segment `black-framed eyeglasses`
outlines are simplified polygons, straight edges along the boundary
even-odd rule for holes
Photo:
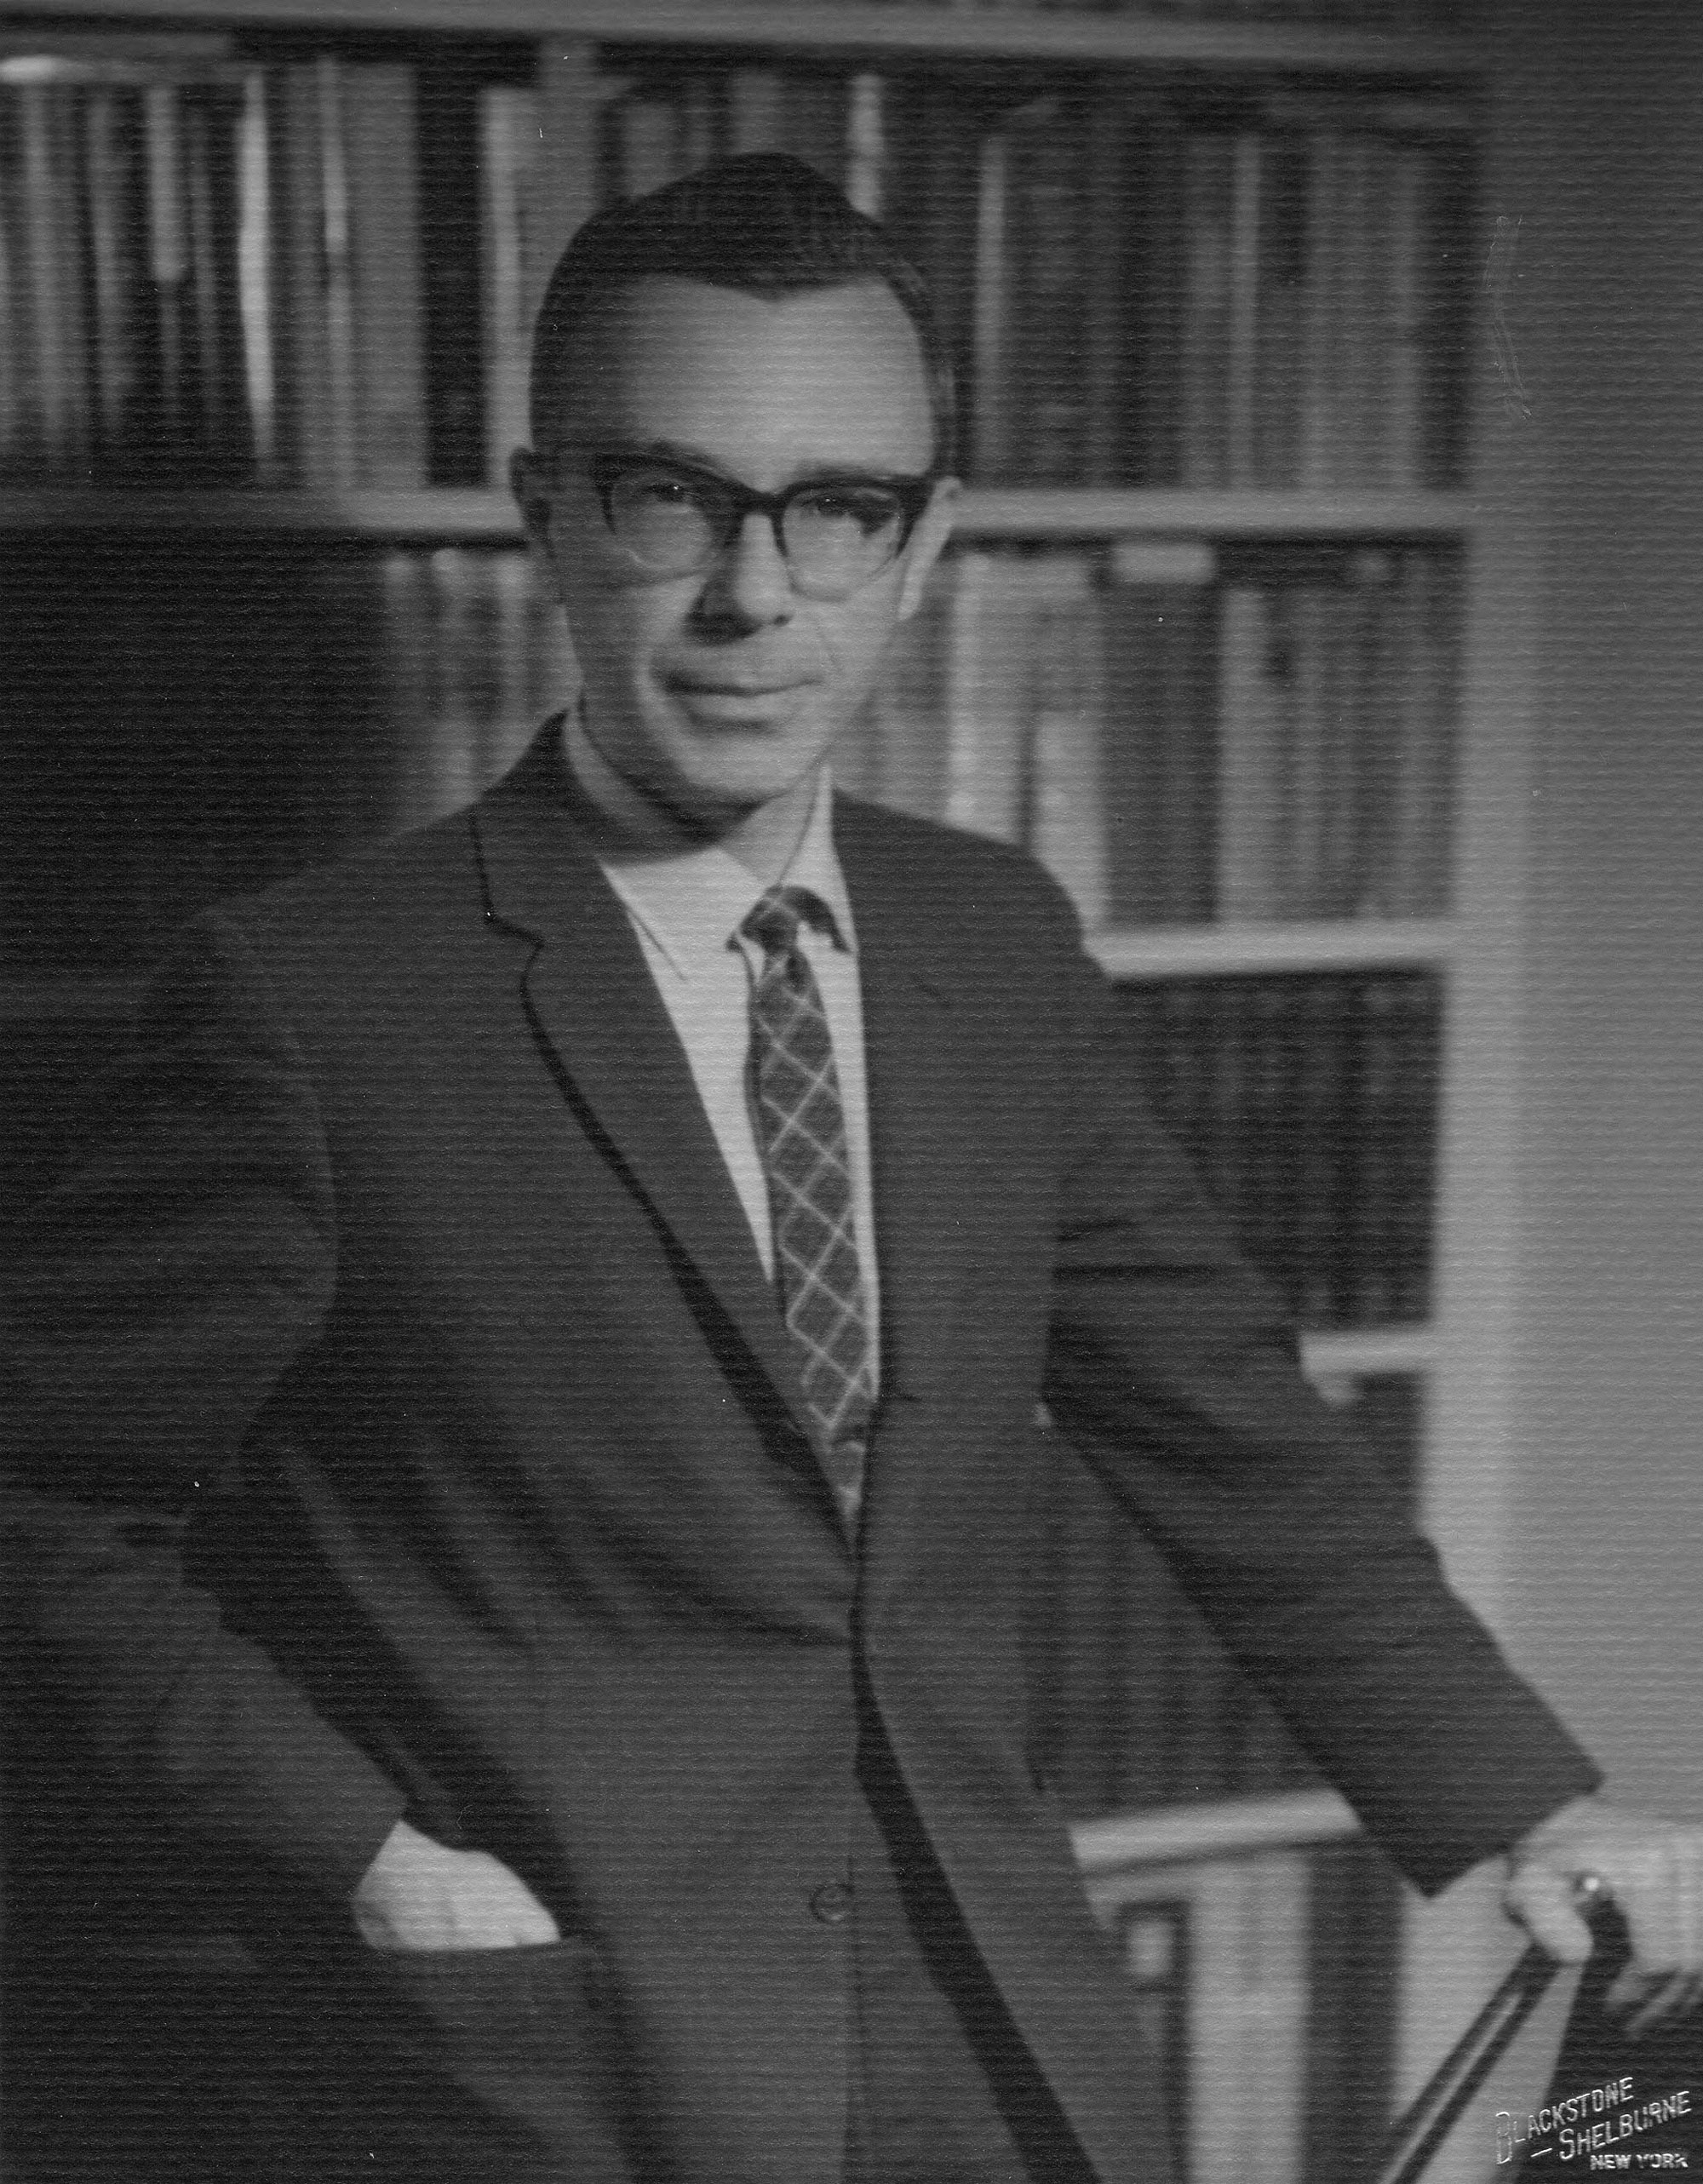
[[[848,597],[884,571],[903,550],[937,483],[934,475],[819,474],[800,480],[776,494],[760,494],[714,471],[630,447],[581,444],[586,470],[613,537],[642,570],[663,578],[700,573],[726,551],[753,513],[767,518],[795,591],[829,602]]]

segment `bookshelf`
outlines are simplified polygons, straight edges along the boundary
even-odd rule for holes
[[[954,550],[843,764],[849,787],[1031,845],[1079,901],[1092,949],[1146,1023],[1155,1096],[1301,1312],[1304,1361],[1331,1401],[1354,1407],[1419,1497],[1444,1358],[1430,1306],[1444,1100],[1452,995],[1465,945],[1451,892],[1463,647],[1479,517],[1466,447],[1481,60],[1442,0],[1218,10],[542,0],[112,0],[99,11],[48,3],[0,37],[0,274],[17,307],[0,362],[0,565],[32,610],[8,645],[20,843],[0,995],[26,1122],[3,1183],[19,1195],[63,1155],[60,1089],[116,1039],[158,938],[201,901],[467,800],[573,680],[530,583],[513,505],[491,482],[521,425],[521,330],[559,244],[599,202],[726,148],[805,148],[897,231],[934,281],[965,385],[966,488]],[[1067,1803],[1081,1828],[1187,1820],[1202,1844],[1237,1843],[1201,1819],[1318,1795],[1304,1762],[1219,1659],[1150,1557],[1103,1545],[1104,1516],[1089,1487],[1062,1496],[1047,1546],[1085,1603],[1052,1665]],[[1345,2136],[1317,2116],[1297,2140],[1317,2153]],[[1312,1809],[1287,1850],[1336,1833]]]

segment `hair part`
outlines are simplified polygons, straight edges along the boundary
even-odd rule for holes
[[[681,278],[771,299],[873,280],[884,282],[904,309],[918,335],[927,381],[935,436],[934,471],[951,469],[955,444],[955,404],[950,364],[923,278],[881,225],[862,214],[812,166],[790,155],[759,152],[720,159],[657,191],[597,214],[576,232],[553,271],[534,335],[530,387],[530,425],[534,447],[547,456],[561,433],[568,355],[573,339],[599,306],[627,287],[646,278]]]

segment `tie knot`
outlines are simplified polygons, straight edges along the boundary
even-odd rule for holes
[[[829,908],[812,891],[800,887],[782,886],[769,889],[743,920],[741,930],[769,955],[786,953],[795,946],[800,925],[806,923],[831,932],[834,923]]]

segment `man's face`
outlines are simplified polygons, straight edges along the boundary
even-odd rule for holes
[[[530,531],[553,567],[582,674],[592,737],[611,765],[671,808],[710,827],[732,823],[805,782],[866,698],[897,622],[913,611],[948,529],[952,487],[938,486],[904,549],[887,568],[844,599],[813,599],[798,589],[766,515],[752,511],[708,565],[688,576],[657,576],[639,566],[611,532],[577,444],[643,451],[768,494],[812,478],[919,477],[933,461],[933,428],[920,347],[907,314],[885,284],[874,281],[769,300],[681,278],[647,277],[611,301],[574,341],[561,398],[566,447],[548,467],[536,456],[518,458],[514,479]]]

